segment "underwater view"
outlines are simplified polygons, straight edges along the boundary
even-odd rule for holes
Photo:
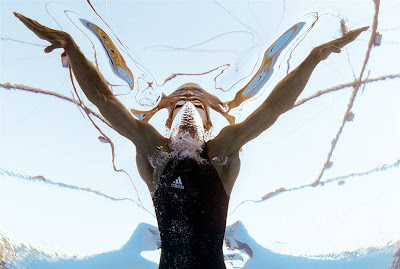
[[[115,101],[129,112],[129,116],[152,125],[164,140],[170,139],[169,150],[163,155],[150,155],[146,160],[153,177],[163,177],[157,170],[177,156],[186,156],[204,165],[204,145],[223,134],[226,126],[248,126],[246,119],[251,118],[288,76],[300,68],[318,46],[358,31],[356,36],[316,66],[294,104],[277,116],[264,131],[252,136],[238,147],[238,176],[228,188],[223,180],[218,187],[227,194],[226,224],[221,236],[223,264],[230,269],[295,268],[400,269],[400,19],[400,3],[395,0],[381,0],[181,1],[115,1],[99,0],[21,1],[1,0],[0,60],[0,268],[160,268],[163,231],[159,229],[162,212],[155,210],[157,190],[139,165],[144,145],[152,133],[147,132],[134,143],[84,92],[81,74],[71,67],[75,64],[73,56],[35,34],[24,16],[50,28],[69,33],[83,54],[101,74]],[[189,85],[204,102],[177,102],[177,93],[182,85]],[[205,138],[200,142],[179,135],[183,121],[191,122],[196,137]],[[216,157],[207,161],[217,164],[217,173],[224,179],[230,159]],[[181,190],[190,185],[178,176],[171,186]],[[288,95],[303,81],[296,79],[287,89]],[[268,120],[270,115],[266,113],[255,125]],[[237,146],[224,140],[227,148]],[[206,193],[212,201],[214,191]],[[191,268],[183,265],[169,268]],[[215,184],[209,180],[199,184]]]

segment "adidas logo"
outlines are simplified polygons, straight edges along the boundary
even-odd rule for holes
[[[180,177],[178,177],[171,185],[172,187],[180,189],[184,189],[184,186],[183,185]]]

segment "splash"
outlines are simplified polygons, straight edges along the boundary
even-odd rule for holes
[[[200,163],[206,161],[200,155],[204,149],[205,143],[205,139],[207,132],[205,132],[203,125],[203,121],[193,104],[190,102],[186,102],[175,117],[172,124],[171,129],[167,130],[167,137],[170,137],[169,148],[168,154],[165,149],[159,148],[159,152],[153,156],[149,156],[148,160],[153,168],[161,167],[170,160],[176,158],[180,159],[185,158],[190,158]],[[155,174],[157,169],[153,170]]]
[[[181,132],[187,133],[196,140],[201,141],[199,142],[204,143],[205,133],[203,121],[195,107],[192,102],[188,101],[183,106],[175,117],[172,123],[171,130],[171,137],[173,142],[176,138]]]
[[[186,132],[182,132],[175,136],[171,141],[169,145],[171,151],[169,156],[173,158],[175,157],[180,158],[189,158],[195,160],[200,163],[205,160],[200,155],[204,148],[204,143],[196,139],[191,135]]]

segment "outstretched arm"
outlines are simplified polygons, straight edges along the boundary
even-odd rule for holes
[[[245,120],[242,123],[228,126],[222,129],[218,136],[209,142],[210,146],[213,147],[217,157],[228,156],[236,152],[247,142],[255,138],[271,126],[272,126],[279,116],[292,108],[295,102],[305,87],[314,69],[321,61],[326,59],[332,53],[339,53],[341,48],[355,40],[360,33],[368,29],[368,27],[364,27],[351,31],[342,37],[314,48],[303,62],[280,82],[276,86],[265,101]]]
[[[49,28],[40,24],[36,21],[30,19],[20,14],[14,12],[15,16],[40,38],[48,41],[52,44],[44,49],[48,53],[57,48],[63,48],[68,56],[70,65],[75,76],[82,90],[90,102],[91,102],[98,108],[101,113],[110,123],[117,132],[129,139],[138,147],[145,152],[154,151],[157,147],[165,145],[165,139],[149,124],[140,120],[136,120],[124,106],[114,95],[110,89],[105,79],[92,63],[87,59],[69,34],[65,32]]]

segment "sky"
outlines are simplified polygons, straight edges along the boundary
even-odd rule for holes
[[[68,31],[88,58],[93,62],[97,59],[98,67],[122,102],[129,108],[148,110],[162,92],[168,94],[185,82],[195,82],[224,101],[230,100],[252,77],[261,63],[263,53],[285,31],[298,22],[306,22],[304,30],[278,58],[271,78],[257,95],[232,112],[240,123],[266,98],[276,84],[305,58],[313,47],[341,36],[341,20],[351,29],[366,26],[371,28],[339,53],[319,64],[298,101],[330,88],[339,88],[295,107],[280,117],[270,129],[244,146],[240,154],[242,164],[240,173],[232,193],[227,224],[241,220],[251,236],[263,247],[282,254],[310,255],[355,250],[366,247],[390,245],[400,240],[399,222],[400,156],[399,64],[400,28],[398,17],[400,6],[395,0],[381,1],[377,28],[383,41],[372,48],[361,79],[371,81],[360,86],[351,108],[353,119],[345,123],[330,159],[332,167],[325,169],[318,187],[311,187],[323,168],[346,113],[354,90],[350,83],[359,79],[371,36],[375,2],[366,0],[302,1],[92,1],[93,10],[87,1],[9,1],[1,0],[0,56],[1,60],[0,83],[20,84],[72,97],[74,91],[67,68],[62,68],[59,49],[47,55],[42,51],[48,43],[38,38],[13,16],[13,10],[34,19],[47,26]],[[157,226],[150,195],[136,170],[134,145],[97,120],[96,122],[115,145],[115,165],[127,172],[115,172],[112,165],[110,144],[100,142],[98,131],[78,107],[72,103],[53,96],[19,90],[9,90],[1,86],[0,91],[0,232],[15,244],[24,243],[51,252],[86,255],[110,251],[124,245],[141,222]],[[135,85],[133,89],[113,72],[104,49],[96,37],[79,22],[80,17],[96,24],[110,36],[121,52],[135,78]],[[165,112],[158,112],[150,122],[164,135]],[[215,136],[227,123],[222,116],[212,112]],[[167,81],[170,76],[177,73],[203,75],[179,75]],[[148,82],[153,82],[153,89],[146,89]],[[96,111],[95,107],[86,101],[89,108]],[[78,88],[78,95],[85,100]]]

